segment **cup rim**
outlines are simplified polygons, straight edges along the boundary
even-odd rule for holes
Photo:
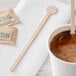
[[[53,31],[51,35],[49,36],[48,41],[48,50],[50,54],[52,54],[53,57],[59,61],[63,63],[74,65],[76,65],[76,62],[69,62],[61,59],[55,56],[51,50],[50,49],[49,44],[52,39],[52,37],[50,41],[50,38],[53,34],[55,32],[59,29],[67,27],[69,28],[66,30],[69,30],[70,26],[63,26],[61,27],[60,27]],[[54,34],[53,38],[55,36]],[[65,30],[64,29],[64,31],[65,31]]]

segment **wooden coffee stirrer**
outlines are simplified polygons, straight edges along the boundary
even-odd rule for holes
[[[70,30],[70,34],[68,36],[65,32],[65,34],[63,33],[59,35],[61,36],[59,36],[57,41],[60,43],[67,43],[68,39],[69,41],[70,35],[74,36],[76,30],[75,27],[75,0],[71,0],[71,21]]]
[[[75,0],[71,0],[71,34],[75,34],[75,29],[76,31],[75,26]]]
[[[42,29],[49,18],[50,16],[56,14],[58,10],[56,7],[52,6],[48,6],[46,9],[46,14],[40,24],[32,35],[31,37],[23,49],[17,56],[14,61],[10,67],[10,71],[14,71],[20,62],[27,51],[32,44],[35,39],[40,32],[41,30]]]

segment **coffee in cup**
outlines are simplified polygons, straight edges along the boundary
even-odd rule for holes
[[[55,35],[50,42],[50,46],[49,44],[50,48],[51,51],[52,49],[52,53],[57,57],[65,61],[72,62],[76,62],[76,34],[72,35],[71,33],[70,35],[70,30],[65,30],[67,31],[63,31]]]

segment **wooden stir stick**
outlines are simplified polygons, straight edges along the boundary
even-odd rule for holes
[[[58,10],[56,7],[52,6],[48,6],[46,9],[46,14],[40,24],[32,35],[31,37],[24,48],[23,49],[17,56],[14,61],[10,67],[10,71],[14,71],[20,62],[27,51],[32,44],[35,39],[45,24],[51,15],[56,14]]]
[[[75,0],[71,0],[71,34],[75,34]]]

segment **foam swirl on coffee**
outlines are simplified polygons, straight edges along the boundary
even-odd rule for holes
[[[54,37],[50,43],[50,48],[55,56],[65,61],[72,62],[76,62],[76,34],[72,35],[71,36],[69,29],[68,31],[64,31],[60,33],[55,36]]]

